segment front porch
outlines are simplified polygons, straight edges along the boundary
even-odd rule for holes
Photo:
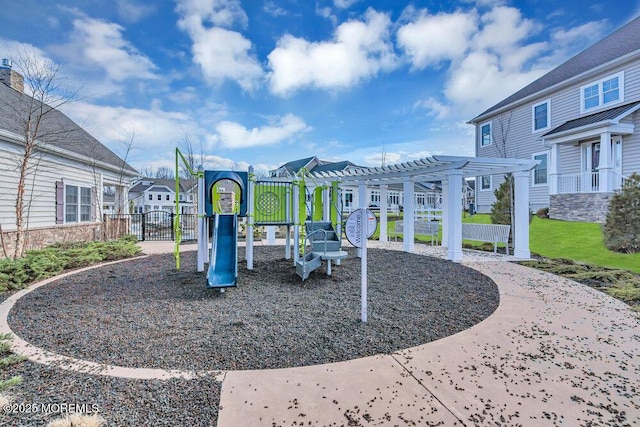
[[[609,201],[612,195],[624,185],[626,178],[623,174],[623,145],[635,132],[635,126],[630,116],[640,108],[640,101],[596,113],[566,122],[543,136],[543,143],[550,148],[548,161],[549,193],[549,214],[550,218],[575,221],[605,222]]]

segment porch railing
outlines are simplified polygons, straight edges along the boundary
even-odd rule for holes
[[[602,176],[602,172],[587,172],[572,174],[561,174],[551,175],[551,183],[550,194],[557,194],[593,193],[602,192],[608,192],[620,189],[624,184],[627,178],[614,171],[607,171],[608,188],[601,187]]]

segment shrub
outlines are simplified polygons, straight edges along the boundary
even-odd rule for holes
[[[621,191],[613,196],[610,201],[609,208],[603,230],[604,243],[607,248],[615,252],[630,253],[640,252],[640,175],[634,173],[626,182]]]
[[[539,218],[549,218],[549,208],[547,207],[543,208],[542,208],[537,211],[536,214]]]
[[[492,224],[503,224],[510,225],[512,216],[511,208],[511,194],[513,183],[513,177],[511,174],[507,174],[504,181],[500,185],[494,192],[496,200],[492,206],[490,215]]]
[[[54,276],[65,270],[84,267],[104,261],[109,261],[127,258],[141,254],[141,250],[137,245],[137,241],[134,236],[127,236],[118,240],[105,242],[99,241],[92,242],[56,244],[39,250],[28,251],[25,257],[16,260],[10,259],[0,259],[0,292],[11,290],[20,290],[32,282]]]

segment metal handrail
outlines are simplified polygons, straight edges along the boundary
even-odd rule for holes
[[[323,232],[324,234],[324,251],[326,254],[327,250],[327,230],[321,229],[319,229],[312,232],[305,237],[305,245],[304,243],[303,248],[302,261],[303,265],[306,264],[306,252],[307,240],[308,240],[315,234],[319,232]]]

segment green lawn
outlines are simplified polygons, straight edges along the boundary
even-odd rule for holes
[[[578,262],[589,263],[603,267],[627,269],[640,274],[640,253],[632,254],[623,254],[610,251],[604,246],[600,224],[590,223],[561,221],[534,217],[530,226],[530,252],[549,258],[567,258]],[[490,216],[486,214],[477,214],[470,217],[463,217],[463,222],[476,223],[490,223]],[[430,243],[431,239],[425,236],[416,236],[416,240]],[[388,225],[389,235],[394,230],[395,221],[390,221]],[[481,242],[464,242],[476,246],[482,246]],[[376,239],[380,236],[378,229],[372,238]]]

